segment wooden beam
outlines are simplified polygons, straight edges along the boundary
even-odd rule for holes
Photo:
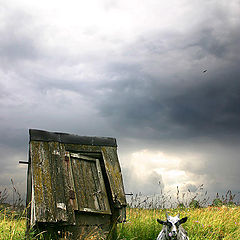
[[[19,164],[31,164],[29,162],[25,161],[19,161]]]

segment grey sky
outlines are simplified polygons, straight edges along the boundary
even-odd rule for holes
[[[23,0],[19,1],[5,0],[0,2],[0,155],[1,162],[0,181],[1,186],[8,185],[12,177],[23,193],[26,181],[26,168],[18,166],[18,161],[26,159],[28,150],[28,129],[33,128],[94,136],[112,136],[117,138],[126,191],[141,192],[151,194],[159,192],[159,180],[166,191],[178,185],[185,189],[189,186],[197,186],[203,183],[210,192],[221,192],[231,189],[238,192],[240,178],[238,173],[240,168],[239,158],[240,108],[240,47],[240,1],[236,0],[229,1],[217,0],[195,1],[183,0],[159,1],[155,0],[141,1],[112,1],[108,0],[96,1],[37,1]]]

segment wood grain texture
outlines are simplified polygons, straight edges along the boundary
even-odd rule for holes
[[[126,199],[125,195],[121,170],[117,154],[117,148],[115,147],[102,147],[102,154],[106,170],[107,175],[109,180],[113,202],[114,212],[114,217],[118,222],[122,222],[126,220]]]
[[[31,165],[32,174],[33,194],[34,198],[33,201],[34,205],[35,217],[34,221],[41,222],[74,222],[74,213],[70,204],[68,190],[70,187],[68,176],[66,172],[67,168],[65,164],[65,150],[64,145],[57,142],[36,142],[34,141],[30,143]]]
[[[114,147],[102,147],[102,153],[104,161],[104,162],[109,180],[110,185],[113,199],[115,206],[121,208],[122,206],[126,206],[126,201],[124,189],[123,185],[123,181],[119,162],[118,159],[117,153],[117,149]]]
[[[80,239],[78,234],[86,233],[86,238],[96,228],[98,233],[106,234],[103,239],[109,234],[109,230],[115,225],[116,221],[124,221],[126,217],[126,202],[121,171],[116,146],[86,145],[73,143],[68,139],[67,143],[58,141],[58,137],[56,141],[40,141],[39,139],[35,141],[30,141],[29,155],[28,188],[28,192],[27,203],[31,202],[30,212],[27,214],[32,218],[27,224],[41,226],[43,231],[51,229],[57,234],[59,230],[72,233],[73,239]],[[78,141],[87,140],[85,138],[73,138]],[[59,136],[69,137],[64,135],[54,133],[54,137]]]
[[[100,167],[99,160],[87,156],[83,156],[79,154],[71,154],[71,163],[75,188],[78,206],[79,211],[100,213],[111,214],[110,208],[104,183]]]

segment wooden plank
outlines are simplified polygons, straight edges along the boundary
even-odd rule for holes
[[[31,203],[32,191],[32,178],[31,165],[30,148],[29,149],[29,162],[30,164],[28,165],[27,176],[27,195],[26,200],[27,216],[27,225],[26,236],[29,237],[29,233],[31,226],[31,207],[32,201]]]
[[[80,161],[82,165],[82,169],[83,173],[82,177],[84,180],[85,191],[87,202],[85,208],[87,208],[95,210],[95,208],[94,201],[92,195],[95,190],[91,172],[91,162],[89,162],[84,160],[80,160]]]
[[[71,183],[69,178],[68,169],[65,159],[65,149],[64,144],[57,142],[45,142],[31,141],[30,144],[30,153],[32,162],[31,166],[33,183],[33,197],[32,201],[34,205],[32,207],[32,215],[34,218],[34,222],[56,222],[69,223],[67,224],[75,223],[74,212],[73,208],[70,202],[69,188],[71,190]]]
[[[108,200],[106,191],[103,180],[102,173],[100,167],[99,160],[92,158],[88,156],[84,156],[70,153],[70,155],[75,157],[71,157],[73,176],[74,182],[79,211],[99,213],[111,214],[111,212]]]
[[[33,178],[34,204],[33,208],[35,209],[35,220],[39,222],[55,222],[56,217],[54,196],[53,198],[52,180],[49,159],[50,155],[48,143],[44,142],[30,142],[30,152],[32,161],[31,166],[32,173]]]
[[[102,155],[103,157],[106,170],[109,181],[110,186],[113,200],[114,204],[114,207],[118,208],[125,207],[126,205],[126,200],[124,190],[123,181],[119,162],[118,160],[117,151],[116,147],[102,147]]]
[[[78,144],[81,145],[83,144],[93,146],[117,146],[115,138],[103,137],[98,137],[80,136],[73,134],[64,133],[56,132],[51,132],[40,130],[35,129],[31,129],[29,130],[30,136],[30,140],[33,141],[57,142],[64,143]]]
[[[70,157],[76,158],[80,158],[86,160],[95,162],[95,159],[91,157],[78,153],[70,153]]]
[[[79,152],[86,153],[86,152],[93,153],[101,153],[101,146],[92,146],[86,145],[70,144],[65,144],[66,151],[72,152],[76,152],[81,153]]]
[[[52,193],[54,198],[55,204],[56,217],[56,221],[65,221],[65,223],[68,219],[67,210],[67,200],[65,196],[65,191],[66,191],[64,187],[65,184],[64,179],[64,169],[63,167],[64,161],[62,158],[61,153],[60,146],[58,142],[50,142],[48,143],[49,147],[50,156],[49,154],[50,167],[51,165],[50,170],[52,178]]]
[[[72,203],[72,190],[74,191],[72,182],[70,176],[71,178],[71,174],[70,172],[71,168],[70,167],[70,163],[69,158],[66,158],[66,154],[65,145],[61,143],[59,143],[60,161],[61,166],[62,168],[63,182],[63,186],[62,186],[64,194],[65,201],[66,207],[67,220],[66,223],[75,225],[76,223],[75,217],[74,206]],[[62,222],[61,218],[60,221]]]
[[[99,195],[99,193],[101,190],[101,188],[100,183],[98,177],[97,169],[95,164],[92,164],[91,168],[92,174],[94,181],[96,191],[93,195],[96,209],[99,210],[105,210],[105,206],[101,195]]]
[[[117,220],[119,223],[127,221],[126,220],[126,207],[122,207],[122,208],[115,209],[117,210],[117,216],[118,214]]]
[[[82,171],[82,167],[80,161],[77,160],[79,159],[72,158],[71,160],[71,164],[73,175],[75,189],[77,202],[78,206],[78,210],[79,210],[83,207],[82,206],[86,205],[86,197],[85,192],[83,192],[85,188],[83,178],[81,177],[83,173]]]
[[[66,160],[66,153],[64,144],[57,142],[49,142],[49,147],[52,155],[51,156],[52,175],[53,183],[52,181],[56,207],[55,205],[56,211],[56,221],[65,222],[69,224],[74,224],[75,223],[75,219],[74,210],[72,205],[70,201],[72,187],[71,181],[69,177],[69,165],[68,167],[69,162],[67,161]]]
[[[66,177],[69,181],[68,186],[69,184],[69,200],[72,207],[72,211],[74,210],[78,210],[78,208],[76,192],[74,184],[74,180],[73,175],[71,164],[70,154],[69,152],[65,152],[65,172],[67,176]],[[73,215],[74,217],[74,214]]]
[[[97,172],[99,180],[100,185],[101,189],[100,187],[100,192],[98,193],[101,197],[100,196],[101,201],[104,203],[104,209],[102,209],[106,211],[110,214],[111,213],[110,208],[110,207],[107,194],[104,181],[101,169],[100,163],[98,159],[96,159],[96,164]]]

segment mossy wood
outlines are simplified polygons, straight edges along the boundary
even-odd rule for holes
[[[103,239],[107,237],[118,221],[124,221],[126,216],[126,201],[119,161],[118,161],[116,140],[113,138],[83,137],[64,133],[56,133],[39,130],[30,129],[29,163],[27,185],[28,223],[27,221],[28,230],[32,227],[38,228],[41,231],[46,231],[56,238],[67,237],[67,239],[88,239],[91,234]]]

